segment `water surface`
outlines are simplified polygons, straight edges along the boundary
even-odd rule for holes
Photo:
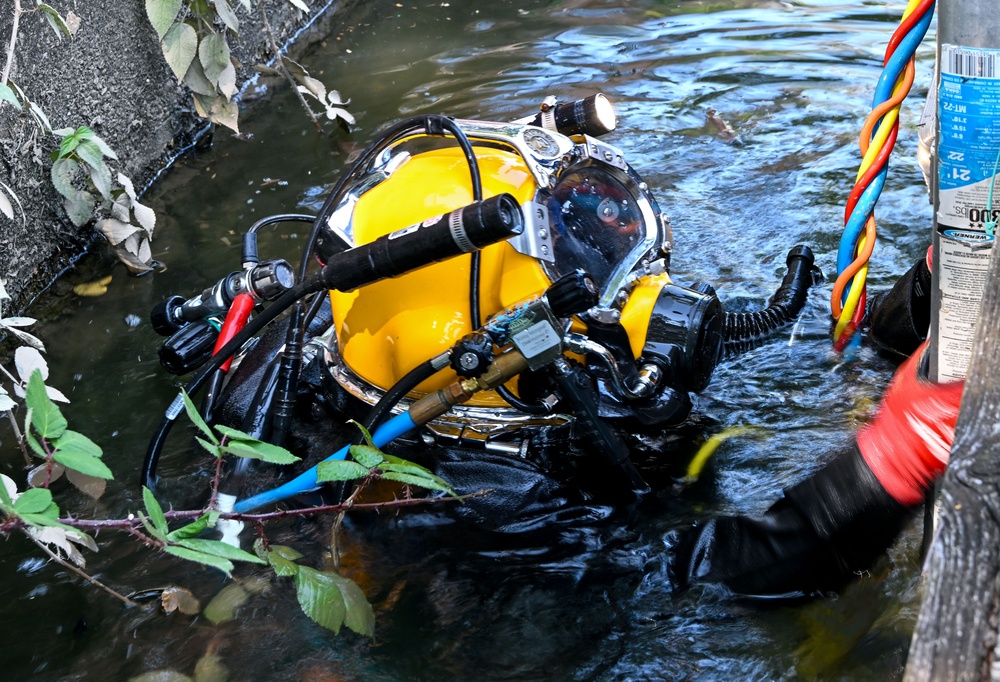
[[[374,0],[346,17],[304,60],[312,72],[351,100],[358,124],[350,135],[317,136],[285,89],[264,89],[242,118],[246,142],[219,131],[211,148],[184,156],[145,197],[159,215],[154,252],[166,271],[133,279],[106,257],[94,256],[51,292],[66,307],[35,330],[48,342],[53,383],[74,401],[65,411],[71,423],[101,444],[118,479],[99,502],[86,501],[61,488],[66,507],[84,516],[120,515],[139,506],[137,478],[148,437],[180,383],[157,365],[158,338],[145,321],[150,308],[170,294],[191,295],[238,266],[239,232],[272,212],[315,212],[352,154],[389,121],[426,112],[503,121],[531,113],[548,93],[567,100],[603,90],[618,105],[619,129],[607,137],[645,178],[675,226],[674,276],[681,282],[710,281],[730,306],[761,305],[778,283],[789,247],[810,244],[826,274],[833,273],[843,209],[859,161],[856,138],[879,73],[882,51],[906,3],[619,0],[444,2]],[[677,594],[668,583],[663,553],[668,532],[711,514],[761,511],[787,487],[829,460],[871,411],[892,368],[866,350],[849,363],[830,352],[827,282],[815,290],[800,321],[774,341],[719,367],[709,388],[697,398],[695,426],[646,444],[667,463],[689,454],[705,437],[729,425],[755,425],[763,435],[730,440],[718,451],[712,480],[681,495],[664,485],[651,503],[627,516],[526,537],[498,538],[432,511],[354,521],[345,535],[345,570],[364,587],[379,617],[374,641],[326,632],[301,614],[289,584],[275,582],[240,611],[239,620],[216,627],[201,619],[124,608],[59,567],[36,559],[27,542],[14,538],[3,545],[0,665],[9,679],[122,679],[159,668],[189,673],[206,650],[218,651],[233,679],[372,680],[899,679],[916,611],[917,533],[909,532],[874,574],[829,599],[793,604],[747,604],[708,588]],[[917,88],[908,102],[886,192],[879,203],[880,229],[871,286],[885,286],[925,250],[930,232],[930,209],[915,158],[917,116],[927,87]],[[182,583],[206,600],[224,584],[222,576],[144,552],[122,537],[102,533],[88,569],[122,591]],[[159,468],[178,507],[208,486],[209,474],[194,467],[203,461],[178,427]],[[326,527],[303,521],[275,531],[280,540],[300,547],[314,567],[325,562]],[[265,235],[261,252],[295,259],[306,232],[295,227]],[[108,293],[100,298],[73,298],[72,283],[113,273]],[[738,132],[742,145],[727,144],[705,117],[711,107]],[[2,459],[4,472],[17,477],[20,457],[3,431]],[[921,47],[916,83],[928,83],[933,44]],[[654,477],[658,461],[647,452],[642,459]]]

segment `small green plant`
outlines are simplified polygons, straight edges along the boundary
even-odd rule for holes
[[[134,273],[150,270],[151,257],[150,242],[156,219],[154,212],[138,202],[132,182],[125,174],[113,172],[108,161],[117,161],[118,157],[108,144],[86,126],[54,129],[43,109],[9,78],[14,58],[19,22],[22,14],[39,11],[52,27],[59,38],[72,38],[80,28],[80,18],[71,12],[64,17],[50,5],[39,3],[35,10],[22,10],[21,0],[14,0],[12,32],[0,85],[0,106],[12,106],[28,115],[39,133],[61,138],[60,148],[52,153],[51,182],[64,200],[64,208],[73,225],[80,227],[96,219],[99,231],[110,241],[121,261]],[[18,206],[24,222],[26,216],[20,199],[10,186],[0,181],[0,212],[9,220],[15,219],[14,204]]]
[[[59,149],[52,154],[51,179],[56,190],[63,196],[65,209],[72,222],[79,227],[96,217],[98,229],[114,247],[119,258],[132,272],[142,272],[150,269],[151,255],[150,243],[156,221],[155,212],[138,201],[132,181],[120,172],[114,180],[107,160],[118,160],[115,152],[87,126],[52,130],[53,134],[62,138]],[[79,188],[81,177],[86,184],[86,188]]]

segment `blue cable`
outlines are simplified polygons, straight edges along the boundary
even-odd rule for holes
[[[317,478],[317,467],[314,466],[294,479],[274,489],[266,491],[236,503],[234,509],[235,513],[246,513],[263,506],[276,503],[299,494],[315,490],[320,487]],[[372,439],[376,447],[380,448],[417,427],[407,411],[388,420],[372,434]],[[350,446],[345,446],[322,461],[333,461],[345,459]]]

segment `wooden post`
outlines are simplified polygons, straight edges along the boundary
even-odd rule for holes
[[[954,680],[1000,680],[1000,646],[997,641],[1000,624],[1000,261],[995,248],[991,250],[977,326],[971,338],[971,354],[953,448],[940,495],[939,527],[925,563],[924,599],[914,634],[904,679],[908,682]],[[955,320],[967,319],[968,312],[958,316],[950,305],[962,296],[942,297],[941,287],[970,279],[960,266],[950,284],[943,282],[939,257],[943,241],[968,262],[989,252],[975,251],[947,239],[946,227],[975,231],[976,226],[968,209],[986,210],[984,184],[961,188],[965,198],[946,188],[949,174],[969,169],[983,177],[982,162],[977,166],[948,165],[947,151],[962,153],[965,141],[970,155],[984,156],[984,145],[1000,147],[1000,109],[987,105],[994,85],[981,79],[990,71],[982,66],[1000,66],[1000,7],[995,0],[938,0],[938,60],[946,73],[951,68],[950,93],[938,89],[940,117],[970,99],[970,111],[994,111],[987,116],[977,114],[967,123],[953,119],[938,121],[938,171],[934,172],[935,194],[935,288],[932,315],[932,376],[961,376],[963,347],[954,343],[955,334],[940,331],[938,321],[955,329]],[[942,338],[948,338],[951,348],[936,355],[935,347]],[[971,82],[973,87],[956,98],[955,89]],[[996,193],[993,207],[1000,208],[1000,192]]]
[[[973,344],[973,351],[956,431],[956,438],[940,497],[939,527],[925,564],[925,595],[912,641],[904,679],[908,682],[927,681],[1000,679],[1000,652],[997,648],[1000,613],[1000,258],[992,257],[982,311]]]

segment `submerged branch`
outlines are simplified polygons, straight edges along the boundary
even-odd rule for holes
[[[87,581],[103,590],[128,606],[139,606],[136,602],[121,594],[87,573],[59,556],[51,550],[43,543],[28,535],[29,538],[46,554],[52,559],[67,569],[75,573]]]

